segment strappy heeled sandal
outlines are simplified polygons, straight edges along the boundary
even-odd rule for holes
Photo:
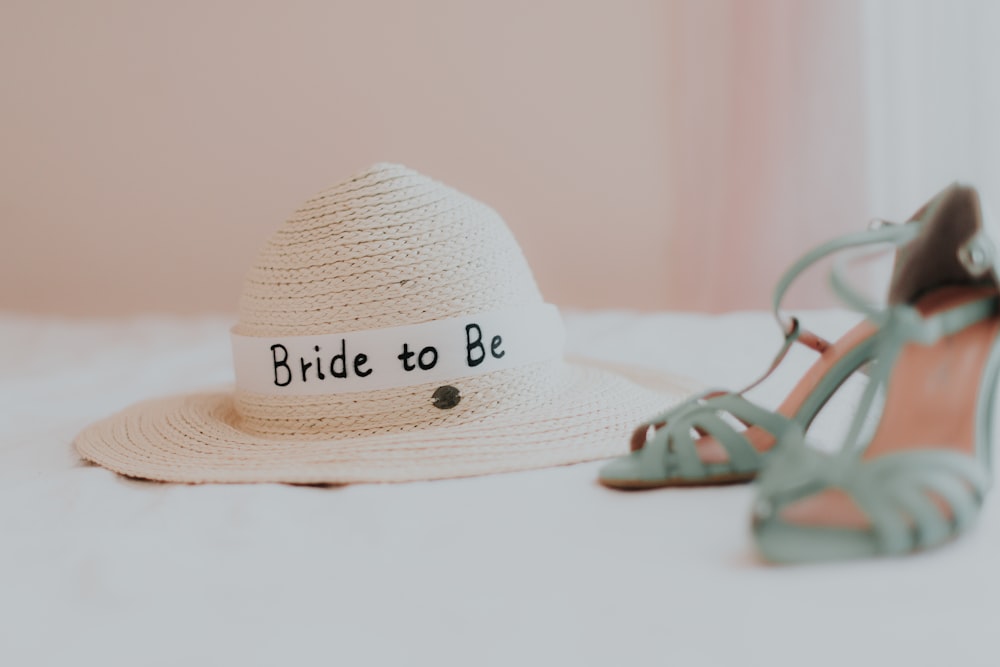
[[[845,281],[845,261],[835,263],[830,284],[847,305],[863,314],[878,330],[869,381],[841,448],[828,455],[806,445],[802,431],[787,430],[781,447],[759,477],[752,530],[762,556],[775,562],[798,562],[900,554],[935,547],[963,533],[973,524],[993,479],[990,456],[995,391],[1000,370],[1000,304],[994,241],[984,228],[979,198],[973,188],[955,185],[936,197],[918,225],[904,225],[894,243],[906,245],[897,254],[888,307],[879,308],[868,302]]]
[[[599,479],[606,486],[622,489],[644,489],[671,486],[712,485],[752,481],[786,433],[806,432],[818,413],[840,386],[854,373],[862,369],[875,353],[877,327],[863,321],[833,344],[802,327],[798,319],[787,317],[780,308],[786,292],[802,272],[820,260],[835,253],[867,246],[902,245],[916,236],[920,216],[930,208],[929,202],[907,223],[900,225],[884,223],[862,232],[845,235],[817,246],[786,271],[777,284],[773,297],[773,313],[784,334],[784,343],[764,375],[740,391],[716,390],[697,395],[643,423],[632,435],[629,454],[611,461],[600,470]],[[768,410],[747,399],[745,394],[771,376],[794,344],[802,344],[820,353],[819,357],[777,410]],[[744,426],[740,431],[733,427],[732,417]]]
[[[781,310],[782,298],[798,276],[811,265],[835,252],[866,245],[883,243],[892,238],[889,227],[839,237],[815,248],[787,271],[777,285],[773,299],[775,318],[784,333],[784,341],[771,364],[762,376],[739,391],[712,390],[695,396],[641,424],[633,434],[630,444],[631,453],[610,462],[601,469],[599,479],[604,485],[615,488],[631,489],[735,483],[752,481],[771,452],[789,429],[806,429],[829,398],[852,374],[862,368],[874,355],[873,327],[863,323],[833,343],[803,328],[797,318],[786,317]],[[768,410],[747,399],[744,395],[772,375],[794,344],[802,344],[821,354],[777,410]],[[721,415],[728,415],[746,427],[740,430]]]

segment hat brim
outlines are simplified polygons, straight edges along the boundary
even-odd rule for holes
[[[496,413],[477,421],[460,425],[332,440],[275,440],[240,430],[231,392],[202,393],[141,402],[84,430],[73,443],[81,457],[126,476],[162,481],[188,483],[246,483],[257,482],[319,484],[416,481],[481,475],[572,464],[626,453],[630,434],[641,421],[672,405],[698,388],[691,380],[648,371],[634,377],[640,384],[603,368],[568,362],[563,369],[569,376],[566,390],[545,403],[530,409]]]

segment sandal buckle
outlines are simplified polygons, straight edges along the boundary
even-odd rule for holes
[[[989,240],[982,234],[977,234],[958,249],[957,254],[958,260],[971,276],[978,278],[984,275],[993,267],[995,252],[993,247]]]

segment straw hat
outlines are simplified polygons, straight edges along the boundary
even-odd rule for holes
[[[621,454],[635,424],[676,402],[695,388],[687,381],[647,373],[641,385],[601,368],[564,360],[563,334],[557,309],[543,301],[521,251],[500,216],[485,205],[400,165],[380,164],[306,202],[269,240],[246,279],[236,326],[232,329],[236,389],[145,401],[85,429],[74,442],[82,457],[125,475],[174,482],[269,482],[314,483],[392,482],[478,475],[573,463]]]

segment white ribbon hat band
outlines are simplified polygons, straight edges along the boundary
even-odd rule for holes
[[[458,379],[531,364],[563,359],[566,333],[558,310],[554,305],[544,304],[458,317],[412,325],[347,333],[269,338],[232,334],[236,386],[239,390],[264,395],[323,395],[370,391]]]

